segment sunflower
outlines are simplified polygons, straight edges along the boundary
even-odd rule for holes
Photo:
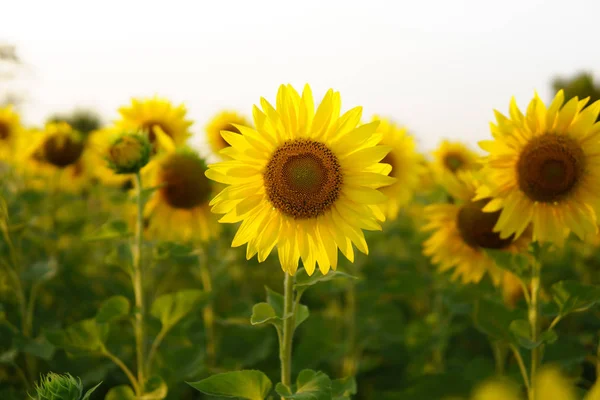
[[[162,155],[155,159],[149,168],[144,170],[144,179],[149,182],[151,187],[157,188],[147,203],[145,210],[145,217],[148,221],[147,232],[151,237],[173,241],[205,241],[219,234],[219,225],[210,211],[209,202],[214,192],[214,184],[205,175],[207,167],[204,161],[193,151],[184,147]]]
[[[249,121],[244,116],[232,111],[222,111],[213,117],[206,127],[206,132],[208,143],[214,154],[218,154],[224,148],[229,147],[229,143],[221,136],[221,131],[227,131],[236,133],[240,133],[234,125],[250,126]]]
[[[494,140],[480,142],[480,147],[490,153],[485,159],[483,171],[487,184],[478,189],[477,199],[494,198],[483,210],[501,214],[494,229],[504,239],[513,235],[518,238],[531,223],[533,230],[533,240],[562,244],[571,230],[580,238],[596,234],[597,230],[595,207],[600,203],[600,123],[596,123],[600,108],[600,100],[584,109],[588,99],[580,100],[576,97],[564,104],[564,94],[560,90],[548,108],[536,94],[527,109],[526,115],[521,114],[513,97],[510,107],[510,119],[496,111],[497,124],[490,124]]]
[[[379,163],[392,148],[378,144],[383,135],[376,132],[378,121],[358,126],[363,108],[357,107],[340,116],[341,101],[339,93],[329,89],[316,111],[310,86],[306,85],[301,97],[291,85],[279,87],[275,109],[265,98],[261,99],[262,110],[255,106],[253,112],[256,129],[236,125],[241,134],[225,131],[221,134],[231,146],[221,152],[232,159],[208,166],[207,176],[216,181],[229,185],[211,201],[212,211],[224,215],[219,222],[228,223],[242,222],[231,245],[236,247],[247,243],[247,259],[258,253],[259,262],[264,261],[276,245],[282,270],[294,275],[300,258],[308,274],[312,276],[317,262],[322,273],[326,274],[331,267],[337,268],[337,248],[351,261],[355,260],[352,242],[362,253],[369,253],[362,229],[381,230],[380,223],[385,217],[377,205],[385,202],[386,198],[377,188],[393,183],[394,179],[388,176],[390,166]]]
[[[453,279],[461,278],[462,283],[479,282],[487,272],[496,285],[500,284],[503,277],[503,270],[496,266],[495,262],[485,253],[485,249],[498,249],[514,252],[524,251],[529,246],[525,234],[518,241],[513,241],[513,237],[503,238],[493,232],[493,228],[499,216],[499,212],[493,213],[486,213],[481,211],[490,199],[483,199],[476,201],[471,201],[480,183],[476,175],[468,170],[451,176],[447,175],[444,183],[447,189],[457,202],[453,204],[438,204],[427,206],[423,212],[428,223],[421,229],[434,232],[424,244],[424,254],[431,257],[433,263],[438,265],[441,272],[454,268]]]
[[[17,144],[22,128],[21,128],[19,115],[15,112],[12,106],[7,106],[5,107],[0,107],[0,160],[8,160],[13,158]]]
[[[74,130],[66,123],[48,123],[42,131],[35,130],[28,133],[29,142],[25,147],[21,164],[30,175],[31,183],[34,187],[42,187],[49,183],[55,187],[68,191],[77,191],[90,182],[91,172],[89,148],[80,133]]]
[[[379,119],[376,115],[373,120],[380,120],[380,124],[376,132],[383,135],[381,144],[391,147],[392,149],[381,162],[390,165],[391,169],[389,176],[396,178],[396,182],[389,186],[382,188],[381,192],[388,197],[388,201],[381,206],[388,219],[396,219],[400,208],[409,203],[413,195],[419,184],[419,177],[422,172],[419,155],[415,150],[415,142],[412,136],[407,133],[406,129],[398,126],[389,120]]]
[[[443,140],[438,148],[432,154],[434,158],[432,166],[434,169],[440,180],[444,180],[443,175],[448,173],[453,174],[459,171],[477,169],[479,156],[464,144],[460,142],[454,142],[446,140]]]
[[[148,99],[132,99],[130,107],[120,107],[121,120],[116,122],[116,127],[123,131],[129,131],[144,130],[148,132],[150,142],[154,145],[155,153],[158,147],[159,137],[162,133],[169,137],[177,147],[184,144],[191,135],[189,128],[193,122],[185,119],[187,111],[183,104],[176,107],[172,105],[169,101],[155,97]]]

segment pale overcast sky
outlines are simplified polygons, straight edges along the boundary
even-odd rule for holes
[[[474,143],[489,136],[488,122],[493,118],[492,108],[505,112],[513,94],[524,108],[536,88],[544,99],[551,97],[550,82],[555,75],[570,75],[582,70],[600,73],[600,1],[531,0],[395,1],[313,1],[173,1],[65,1],[0,0],[0,39],[18,45],[18,53],[29,68],[16,84],[26,88],[29,101],[23,109],[26,122],[40,124],[50,113],[69,110],[76,106],[96,108],[107,120],[116,119],[116,109],[134,96],[150,96],[156,94],[187,105],[190,117],[194,120],[195,143],[203,142],[202,132],[209,116],[223,108],[233,108],[251,116],[251,107],[263,96],[272,101],[281,82],[300,87],[307,81],[320,96],[331,87],[341,92],[344,109],[363,104],[367,119],[374,113],[389,116],[407,125],[416,134],[423,149],[432,149],[444,136]]]

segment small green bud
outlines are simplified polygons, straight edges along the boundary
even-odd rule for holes
[[[125,174],[136,173],[148,163],[151,154],[152,148],[151,144],[146,135],[128,132],[119,135],[108,148],[108,153],[106,157],[110,168],[114,170],[117,174]]]
[[[51,372],[45,376],[35,385],[36,397],[31,397],[35,400],[88,400],[91,394],[100,384],[89,390],[82,398],[83,392],[83,386],[79,378],[75,378],[69,374],[59,374]]]

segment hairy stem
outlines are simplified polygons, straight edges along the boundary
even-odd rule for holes
[[[282,341],[280,348],[281,376],[281,383],[289,387],[291,386],[292,347],[293,338],[296,320],[296,309],[294,299],[294,277],[286,272],[284,280],[284,317]]]
[[[143,391],[143,387],[145,382],[145,354],[144,337],[145,339],[144,321],[145,309],[144,304],[143,281],[142,255],[143,229],[143,211],[142,182],[141,175],[138,171],[136,176],[137,212],[137,218],[134,242],[132,247],[133,259],[133,276],[132,276],[136,310],[135,321],[135,335],[136,349],[137,371],[137,380],[139,383],[139,390]]]
[[[531,300],[529,306],[529,310],[528,314],[531,331],[531,338],[534,343],[538,341],[540,333],[539,302],[540,279],[541,271],[539,260],[534,260],[531,267]],[[530,374],[529,399],[531,400],[535,400],[535,391],[533,383],[541,361],[541,347],[537,346],[531,350],[531,363]]]

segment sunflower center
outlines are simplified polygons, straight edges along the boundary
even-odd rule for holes
[[[185,209],[191,209],[209,200],[211,192],[211,184],[204,174],[206,168],[201,160],[194,157],[180,154],[174,154],[169,157],[161,168],[159,175],[159,185],[165,185],[160,188],[161,194],[167,203],[174,208]]]
[[[448,169],[449,169],[453,172],[455,172],[461,168],[465,162],[463,158],[460,155],[451,153],[444,158],[444,163]]]
[[[6,123],[0,122],[0,140],[4,140],[8,139],[10,135],[10,131],[9,127]]]
[[[52,136],[47,138],[43,145],[43,149],[44,159],[49,163],[61,168],[68,166],[76,162],[80,157],[84,147],[82,142],[71,137],[57,136]]]
[[[299,139],[287,142],[276,149],[268,163],[264,175],[264,182],[267,195],[273,206],[285,214],[297,219],[305,219],[314,218],[322,214],[330,208],[339,197],[343,180],[340,164],[336,156],[325,144],[307,139]]]
[[[583,175],[585,167],[584,163],[585,157],[583,150],[574,140],[566,136],[553,134],[544,134],[533,139],[526,145],[522,151],[517,164],[518,186],[531,200],[550,203],[562,200],[574,190]]]
[[[396,165],[394,157],[390,151],[380,162],[381,163],[383,163],[391,165],[392,169],[389,174],[390,177],[396,177]]]
[[[500,211],[494,212],[483,212],[482,208],[488,203],[490,199],[483,199],[475,202],[470,202],[462,206],[459,211],[457,217],[457,228],[464,242],[473,248],[502,249],[507,247],[512,243],[514,235],[504,239],[500,238],[499,233],[492,231],[500,215]]]

